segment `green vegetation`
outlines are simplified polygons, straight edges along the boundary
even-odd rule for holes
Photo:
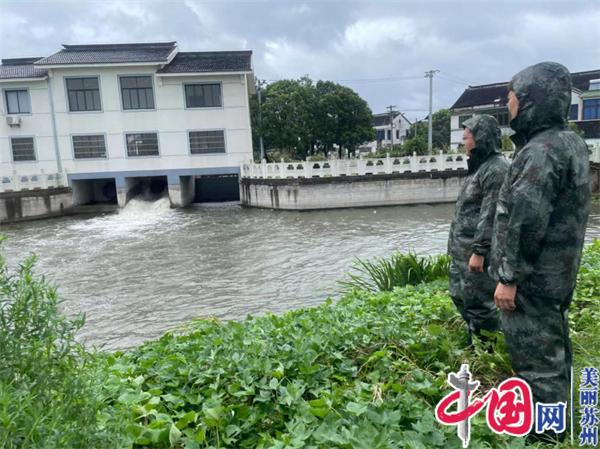
[[[343,148],[352,153],[359,144],[374,139],[375,132],[372,127],[372,113],[366,102],[350,88],[328,81],[318,81],[314,83],[308,76],[297,80],[281,80],[268,85],[262,94],[261,118],[259,121],[258,104],[254,99],[251,108],[251,112],[255,155],[259,152],[258,136],[263,136],[267,159],[278,161],[271,153],[284,151],[292,159],[304,160],[307,156],[317,153],[326,154],[336,148],[341,157]]]
[[[510,152],[514,150],[514,145],[508,135],[502,135],[501,140],[501,148],[503,152]]]
[[[349,280],[340,281],[341,286],[347,290],[360,289],[370,292],[385,291],[391,291],[396,287],[424,283],[447,277],[450,263],[450,258],[446,255],[441,255],[434,257],[420,257],[412,252],[408,254],[396,253],[386,259],[377,257],[374,262],[356,259],[352,268],[354,272],[349,273]]]
[[[42,448],[111,447],[105,431],[97,423],[98,416],[104,405],[101,400],[101,386],[104,380],[96,366],[96,358],[75,341],[75,334],[83,324],[83,317],[68,319],[58,312],[59,301],[55,290],[42,279],[37,279],[32,272],[34,257],[23,262],[14,275],[9,274],[4,261],[0,255],[0,447],[5,449],[18,448]]]
[[[423,120],[412,124],[408,134],[410,136],[402,145],[396,144],[392,147],[381,148],[377,153],[366,156],[369,157],[385,157],[388,152],[393,157],[397,157],[412,156],[414,152],[418,155],[424,155],[429,153],[428,148],[428,120]],[[432,114],[432,150],[434,154],[440,151],[447,153],[450,151],[450,112],[446,109],[442,109]]]
[[[432,146],[435,152],[443,151],[448,152],[450,145],[450,111],[447,109],[441,109],[432,114]],[[406,154],[411,155],[415,151],[418,155],[427,154],[428,128],[428,120],[423,120],[412,124],[409,133],[410,138],[404,144]]]
[[[436,424],[433,407],[448,390],[445,376],[467,360],[476,378],[488,387],[511,373],[501,335],[494,340],[495,352],[489,353],[483,348],[465,349],[466,331],[447,293],[445,279],[375,292],[355,287],[336,303],[329,301],[318,307],[292,311],[279,316],[249,317],[241,322],[222,323],[216,320],[198,320],[123,354],[87,354],[72,339],[81,321],[69,321],[59,316],[53,287],[32,275],[30,262],[10,276],[2,263],[0,341],[10,363],[0,365],[0,447],[58,447],[81,448],[101,447],[100,441],[113,448],[246,448],[271,449],[314,448],[364,449],[405,448],[461,448],[454,428]],[[571,317],[577,370],[584,365],[600,366],[600,341],[598,292],[600,288],[600,240],[586,249]],[[472,420],[471,448],[523,448],[523,439],[499,437],[488,430],[481,415]],[[13,323],[30,323],[27,328]]]

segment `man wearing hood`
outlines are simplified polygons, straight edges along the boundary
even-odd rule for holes
[[[467,324],[470,343],[473,334],[481,338],[481,330],[492,332],[498,330],[498,314],[493,298],[496,282],[487,274],[488,254],[490,250],[497,196],[508,169],[509,164],[500,151],[500,138],[501,134],[498,123],[495,118],[489,115],[476,115],[464,122],[463,143],[468,156],[468,174],[463,184],[456,203],[454,216],[449,233],[448,252],[452,259],[450,271],[449,288],[450,296]]]
[[[584,141],[565,126],[571,99],[571,83],[569,70],[557,63],[543,62],[529,67],[515,75],[509,85],[508,102],[511,128],[516,132],[512,138],[517,148],[509,172],[500,192],[497,208],[492,246],[492,262],[491,271],[499,282],[495,291],[495,302],[502,311],[501,321],[513,368],[531,386],[534,402],[552,403],[568,401],[570,389],[570,374],[572,359],[571,345],[568,333],[567,311],[573,295],[584,239],[590,201],[588,149]]]

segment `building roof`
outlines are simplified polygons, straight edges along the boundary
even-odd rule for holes
[[[170,55],[176,48],[176,42],[160,42],[158,43],[102,44],[80,45],[67,45],[63,44],[63,49],[54,54],[36,61],[35,65],[41,66],[60,65],[93,64],[138,63],[167,63]]]
[[[212,52],[178,52],[171,62],[157,72],[165,74],[174,73],[188,73],[209,72],[252,71],[251,61],[252,51],[214,51]]]
[[[590,71],[571,73],[573,87],[578,89],[581,91],[585,91],[589,90],[589,84],[590,80],[600,79],[600,70],[594,70]]]
[[[0,80],[14,79],[37,78],[44,79],[47,75],[47,70],[35,67],[33,63],[42,58],[37,57],[35,58],[22,58],[2,59],[0,67]]]
[[[600,138],[600,120],[587,120],[583,121],[578,121],[570,122],[576,124],[579,129],[583,131],[585,139],[592,139],[592,138],[596,139]]]
[[[386,113],[373,114],[373,119],[372,126],[376,127],[379,126],[386,126],[390,124],[389,115],[390,117],[390,112],[384,112]],[[412,124],[406,117],[405,115],[398,111],[393,111],[394,118],[399,117],[397,116],[402,116],[408,124]]]
[[[390,112],[385,112],[387,113],[373,114],[373,126],[385,126],[390,124]],[[400,115],[400,112],[394,110],[393,115],[395,119],[398,115]]]
[[[505,106],[507,101],[507,96],[508,82],[501,82],[492,84],[473,86],[469,86],[454,103],[450,109],[470,108],[475,106],[492,105]],[[600,78],[600,70],[593,70],[591,71],[571,73],[573,87],[583,91],[589,90],[589,80]]]

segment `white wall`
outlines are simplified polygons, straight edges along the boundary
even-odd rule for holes
[[[237,75],[181,77],[161,77],[154,75],[154,90],[155,110],[122,111],[118,75],[134,75],[155,74],[158,67],[139,67],[83,68],[53,69],[50,74],[55,110],[58,143],[64,168],[68,174],[103,172],[228,167],[239,167],[240,163],[252,159],[252,145],[246,79],[244,75]],[[23,117],[22,128],[10,129],[3,118],[0,127],[0,159],[2,172],[10,174],[15,171],[20,174],[39,173],[40,168],[50,172],[56,171],[50,111],[46,81],[27,83],[31,93],[32,115]],[[99,76],[102,112],[69,112],[66,93],[65,76]],[[185,109],[184,83],[214,81],[222,83],[222,108]],[[206,130],[224,129],[226,153],[202,155],[190,155],[187,132],[191,130]],[[107,159],[73,159],[72,138],[73,134],[104,134],[107,151]],[[158,132],[160,157],[127,157],[125,138],[125,132]],[[8,139],[9,135],[34,135],[38,156],[38,162],[12,164]],[[17,83],[10,83],[10,87],[17,87]]]
[[[25,174],[40,173],[41,168],[47,173],[55,173],[57,169],[53,140],[52,125],[48,96],[48,86],[46,80],[37,81],[16,81],[0,83],[2,94],[0,110],[2,115],[0,119],[0,175],[10,175],[15,172]],[[21,119],[21,125],[17,127],[10,127],[6,122],[7,113],[5,96],[4,91],[8,89],[28,89],[30,98],[31,114],[18,114]],[[33,136],[37,160],[32,162],[12,162],[12,151],[10,141],[10,137],[26,137]]]

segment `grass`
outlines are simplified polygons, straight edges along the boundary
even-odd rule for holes
[[[450,258],[446,255],[440,255],[433,257],[420,257],[411,252],[407,254],[395,253],[388,258],[377,258],[372,261],[367,261],[359,259],[355,260],[347,279],[339,282],[344,292],[356,289],[372,292],[385,291],[391,291],[396,287],[408,285],[415,285],[426,282],[430,282],[442,278],[447,277],[449,268]]]
[[[130,351],[110,354],[85,352],[72,339],[81,321],[70,322],[57,313],[55,291],[43,280],[34,277],[30,265],[11,277],[3,270],[2,311],[29,297],[40,303],[40,316],[20,319],[54,323],[42,334],[48,354],[30,348],[22,353],[25,360],[12,362],[0,371],[0,434],[4,447],[135,448],[187,448],[328,449],[461,448],[454,428],[441,426],[434,419],[434,406],[447,391],[446,375],[467,360],[476,379],[489,386],[510,375],[510,366],[501,335],[493,343],[495,351],[489,354],[484,348],[465,349],[466,331],[446,291],[447,279],[395,287],[390,291],[374,291],[375,287],[351,289],[334,304],[331,300],[317,307],[223,323],[216,320],[198,320]],[[585,250],[571,316],[576,370],[585,365],[600,366],[598,350],[600,343],[598,291],[600,287],[600,240]],[[525,440],[498,436],[489,431],[480,415],[473,420],[471,448],[523,448]],[[15,326],[0,322],[1,342],[9,347],[15,361],[22,345],[39,347],[28,340],[26,332],[14,333]],[[38,386],[29,379],[37,379],[38,368],[52,376]],[[70,395],[76,396],[77,408],[61,407],[60,400],[70,404]],[[7,285],[22,285],[18,296]],[[57,362],[56,371],[42,369]],[[64,432],[66,444],[56,440]]]

